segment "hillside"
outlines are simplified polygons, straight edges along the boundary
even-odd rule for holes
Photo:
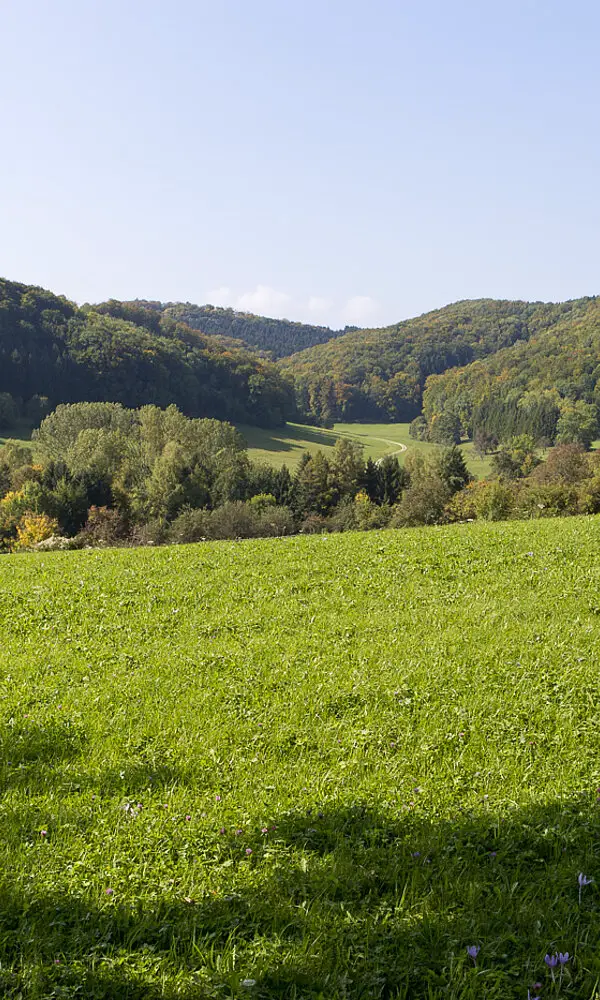
[[[125,319],[89,308],[81,309],[70,301],[39,288],[0,279],[0,392],[14,396],[17,410],[37,409],[38,397],[47,397],[49,406],[74,401],[116,401],[132,408],[149,403],[165,406],[174,403],[190,416],[207,416],[265,426],[278,426],[294,411],[289,384],[276,367],[231,339],[204,335],[168,317],[158,317],[149,310],[138,310],[137,314]]]
[[[164,303],[142,300],[135,300],[124,303],[103,303],[95,307],[99,311],[116,306],[135,309],[148,309],[207,334],[238,339],[253,349],[268,352],[276,358],[286,357],[294,353],[341,336],[353,328],[336,331],[326,327],[264,317],[227,308],[216,307],[211,305],[198,306],[191,303]]]
[[[600,299],[594,298],[575,303],[572,311],[546,329],[540,328],[525,342],[517,343],[470,365],[430,377],[424,395],[424,413],[430,422],[444,412],[458,416],[464,433],[470,435],[483,432],[502,440],[524,431],[537,439],[580,440],[586,444],[598,433],[597,408],[600,403]]]
[[[600,695],[598,681],[599,518],[574,519],[136,550],[25,555],[4,560],[0,591],[0,662],[3,684],[0,933],[3,942],[0,993],[7,997],[91,996],[98,998],[255,997],[259,1000],[365,1000],[368,996],[401,1000],[524,1000],[527,994],[556,995],[544,955],[570,955],[556,976],[562,998],[594,997],[600,969],[598,888]],[[579,887],[579,872],[594,881]]]
[[[421,412],[422,393],[428,376],[477,361],[519,342],[525,342],[560,323],[563,330],[584,316],[593,300],[583,299],[555,305],[551,304],[487,300],[460,302],[383,329],[354,331],[327,343],[302,352],[280,363],[283,369],[295,379],[299,411],[304,418],[323,421],[348,420],[411,420]],[[523,347],[523,356],[527,357],[527,348]]]

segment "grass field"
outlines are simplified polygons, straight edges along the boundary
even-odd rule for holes
[[[30,422],[24,420],[19,422],[17,426],[9,429],[4,429],[0,428],[0,447],[8,443],[31,443],[31,438],[32,426]]]
[[[387,454],[398,452],[401,448],[429,451],[436,450],[436,445],[415,441],[409,437],[409,423],[355,424],[336,423],[331,430],[289,423],[283,429],[268,430],[245,426],[238,427],[249,443],[249,454],[253,459],[266,461],[270,464],[279,466],[286,464],[291,468],[295,467],[303,451],[315,452],[320,449],[326,454],[332,453],[337,437],[347,437],[363,444],[365,458],[370,457],[376,460]],[[461,445],[470,471],[479,478],[483,478],[490,473],[489,459],[480,460],[476,455],[471,441]],[[407,451],[398,453],[399,462],[404,462]]]
[[[8,556],[0,561],[0,859],[0,993],[3,997],[214,998],[469,1000],[560,996],[590,999],[600,997],[600,679],[600,519],[588,518],[295,538],[168,548]],[[571,957],[551,975],[543,956],[560,952]],[[595,880],[579,889],[578,873]]]

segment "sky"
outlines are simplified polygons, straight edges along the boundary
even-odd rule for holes
[[[600,5],[592,0],[262,0],[0,0],[0,276],[49,288],[78,302],[138,298],[226,305],[266,315],[338,327],[386,325],[460,299],[486,297],[555,301],[600,293],[600,62],[597,57]]]

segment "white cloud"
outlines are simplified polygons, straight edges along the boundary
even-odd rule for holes
[[[343,308],[342,313],[342,318],[345,323],[349,325],[364,326],[375,321],[379,312],[379,304],[376,300],[369,296],[356,295],[348,299]]]
[[[321,312],[329,310],[333,304],[332,300],[321,296],[311,296],[308,300],[307,307],[310,312]]]
[[[290,296],[269,286],[259,284],[254,291],[242,294],[237,300],[236,307],[242,310],[269,316],[277,316],[281,317],[282,310],[284,306],[291,302]]]
[[[232,305],[236,297],[229,286],[222,286],[209,292],[207,296],[207,301],[212,305],[226,307]]]
[[[254,289],[239,294],[229,286],[223,285],[208,292],[206,301],[216,306],[229,307],[238,310],[276,318],[286,318],[294,321],[338,327],[345,325],[365,326],[374,325],[379,318],[380,304],[370,296],[360,295],[350,297],[341,308],[330,298],[320,295],[312,295],[305,299],[300,299],[265,284],[258,284]]]

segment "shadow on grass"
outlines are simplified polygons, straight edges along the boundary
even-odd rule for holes
[[[268,435],[262,436],[254,441],[251,433],[243,435],[250,438],[249,443],[250,447],[258,448],[263,451],[270,451],[279,453],[304,450],[307,442],[314,445],[331,447],[338,438],[334,433],[316,427],[306,426],[299,428],[287,425],[279,431],[274,431]]]
[[[254,997],[305,1000],[422,1000],[441,998],[502,1000],[549,994],[550,976],[544,962],[545,953],[570,952],[558,996],[591,999],[600,979],[600,913],[594,884],[586,887],[580,903],[577,873],[595,874],[600,854],[600,807],[593,796],[581,796],[568,801],[493,815],[483,802],[479,813],[442,820],[410,809],[403,812],[361,806],[288,813],[274,820],[266,833],[216,836],[210,852],[219,894],[191,900],[166,894],[153,905],[114,897],[101,904],[85,898],[38,895],[33,883],[24,897],[6,874],[0,888],[0,983],[5,997],[83,996],[104,998],[205,997]],[[473,944],[481,949],[475,964],[465,949]],[[207,838],[199,835],[198,851]]]
[[[35,721],[9,724],[2,727],[0,734],[0,789],[6,791],[8,787],[29,788],[33,790],[45,789],[52,779],[55,768],[77,756],[81,751],[86,741],[85,735],[80,729],[68,722],[52,720],[42,724]]]

